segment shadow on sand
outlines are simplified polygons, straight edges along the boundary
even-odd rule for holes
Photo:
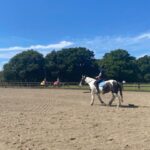
[[[138,106],[133,104],[128,104],[128,105],[121,105],[120,108],[138,108],[142,106]],[[107,104],[105,105],[102,104],[101,106],[104,106],[105,107],[106,106],[106,107],[117,107],[117,105],[116,104],[112,104],[111,106]],[[143,106],[142,107],[143,107]],[[144,107],[145,107],[145,106]]]
[[[127,104],[129,105],[122,105],[121,108],[139,108],[139,106],[137,105],[131,104]]]
[[[140,106],[133,104],[129,104],[127,105],[121,105],[120,108],[150,108],[150,106]],[[110,105],[112,106],[107,105],[105,106],[113,107],[117,107],[117,105]]]
[[[91,93],[90,90],[89,91],[85,91],[82,93]]]

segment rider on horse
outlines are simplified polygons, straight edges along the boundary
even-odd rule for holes
[[[96,78],[96,82],[95,80],[94,84],[97,90],[97,93],[100,93],[99,87],[99,83],[100,83],[104,80],[103,77],[104,75],[102,74],[104,74],[102,69],[101,68],[99,75],[94,78]]]

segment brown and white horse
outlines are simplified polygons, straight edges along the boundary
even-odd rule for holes
[[[90,88],[91,92],[91,103],[89,104],[93,105],[94,104],[95,94],[97,95],[99,100],[101,103],[101,104],[105,105],[105,104],[101,98],[101,95],[100,97],[101,92],[103,94],[110,92],[112,93],[112,97],[110,101],[109,102],[110,107],[112,103],[115,99],[117,97],[119,101],[118,102],[117,107],[121,106],[121,102],[123,102],[123,100],[122,87],[120,83],[115,80],[110,80],[104,81],[103,86],[99,86],[100,91],[100,95],[99,93],[98,95],[95,85],[94,84],[94,83],[96,80],[92,78],[84,76],[82,76],[79,86],[80,85],[84,84],[82,83],[84,82],[88,84]],[[120,95],[118,95],[118,91],[120,91]]]

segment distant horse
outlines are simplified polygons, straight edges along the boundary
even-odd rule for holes
[[[46,84],[46,79],[44,79],[40,84],[41,86],[45,86]]]
[[[123,102],[123,100],[122,87],[120,83],[115,80],[111,80],[103,81],[102,86],[99,86],[100,90],[100,93],[100,94],[99,94],[98,94],[95,86],[94,83],[96,80],[92,78],[84,76],[82,76],[79,86],[80,85],[84,84],[82,83],[84,82],[88,84],[90,88],[91,92],[91,105],[95,104],[94,103],[95,94],[97,94],[98,98],[101,103],[101,104],[105,105],[105,104],[101,98],[101,96],[100,96],[101,92],[103,94],[110,92],[112,93],[112,97],[110,101],[109,100],[109,105],[110,107],[112,103],[116,97],[117,97],[119,101],[118,100],[118,104],[117,107],[121,106],[121,102]],[[120,96],[118,95],[118,91],[120,91]]]
[[[60,86],[61,84],[61,82],[60,81],[56,81],[52,84],[55,86]]]

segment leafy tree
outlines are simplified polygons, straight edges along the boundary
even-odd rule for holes
[[[59,51],[53,51],[49,54],[47,55],[45,59],[46,65],[46,70],[47,78],[49,78],[49,80],[53,80],[59,77],[64,81],[79,81],[81,77],[82,74],[86,74],[90,76],[92,76],[96,74],[98,70],[97,67],[96,62],[94,58],[94,53],[91,51],[85,48],[80,47],[78,48],[71,48],[63,49]]]
[[[4,77],[6,81],[41,81],[44,77],[44,60],[43,55],[33,50],[27,50],[29,51],[25,51],[19,54],[18,54],[11,59],[10,62],[4,65]]]
[[[129,54],[126,50],[118,49],[116,50],[114,50],[109,53],[106,53],[104,56],[99,62],[100,67],[103,67],[106,73],[106,78],[111,79],[111,78],[114,79],[121,81],[125,80],[129,82],[132,82],[137,80],[136,71],[137,73],[137,67],[135,63],[135,58],[129,55]]]
[[[3,75],[3,71],[0,71],[0,81],[3,81],[4,80]]]
[[[147,55],[136,60],[135,57],[131,56],[126,50],[119,49],[111,51],[108,53],[104,54],[103,58],[99,60],[94,58],[94,53],[88,49],[80,47],[76,48],[69,48],[63,49],[59,51],[53,51],[46,56],[44,60],[43,55],[33,50],[25,51],[17,55],[10,59],[9,63],[5,64],[3,72],[0,72],[0,80],[13,81],[41,81],[45,77],[50,81],[54,81],[59,77],[63,81],[71,81],[78,82],[83,74],[93,77],[98,74],[100,68],[104,68],[104,71],[106,79],[115,79],[120,81],[125,80],[128,82],[136,82],[134,81],[143,82],[150,82],[150,56]]]
[[[145,55],[145,56],[142,57],[138,59],[137,60],[136,62],[139,69],[139,78],[140,82],[149,82],[150,80],[150,56]]]
[[[148,73],[144,75],[144,78],[145,82],[150,82],[150,73]]]

